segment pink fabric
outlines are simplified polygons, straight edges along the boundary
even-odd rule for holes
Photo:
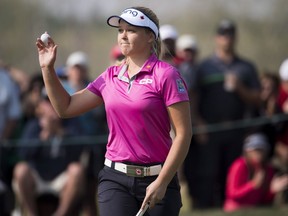
[[[250,178],[250,171],[243,157],[240,157],[232,164],[229,170],[227,178],[226,193],[226,199],[224,205],[224,210],[228,212],[238,210],[236,209],[258,206],[264,204],[270,204],[273,200],[274,195],[270,191],[270,184],[272,180],[274,173],[272,167],[268,166],[265,167],[266,173],[266,177],[265,182],[262,187],[256,189],[253,184]]]
[[[143,66],[140,72],[136,75],[136,79],[131,83],[129,88],[129,83],[119,79],[118,74],[123,66],[113,66],[109,68],[94,81],[88,85],[87,89],[103,98],[105,105],[107,116],[107,120],[110,132],[107,147],[106,158],[115,161],[127,161],[142,164],[164,162],[169,151],[172,141],[170,137],[170,124],[167,106],[183,101],[188,101],[189,99],[186,87],[178,71],[173,67],[165,62],[159,61],[155,55],[152,55]],[[123,77],[128,77],[127,70]]]

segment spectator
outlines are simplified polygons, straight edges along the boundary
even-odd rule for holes
[[[254,207],[264,205],[269,205],[273,204],[275,194],[287,188],[288,184],[288,175],[279,176],[275,176],[275,170],[269,164],[267,160],[267,155],[270,147],[264,134],[258,133],[250,135],[245,139],[243,149],[243,155],[236,159],[231,166],[227,177],[226,198],[224,206],[224,210],[228,212],[235,211],[243,208]]]
[[[6,140],[14,138],[14,132],[16,128],[22,113],[21,108],[19,90],[17,86],[14,82],[9,73],[5,68],[0,65],[0,127],[0,200],[1,198],[0,207],[0,213],[4,215],[9,213],[9,209],[7,209],[7,204],[11,185],[11,176],[12,170],[14,165],[11,159],[14,155],[13,148],[4,148],[3,143]]]
[[[66,71],[68,86],[66,84],[66,89],[70,95],[80,90],[81,89],[86,88],[90,81],[88,76],[89,70],[89,60],[87,54],[81,51],[77,51],[70,54],[67,59],[66,64]],[[76,118],[80,118],[80,124],[82,129],[83,135],[89,136],[96,135],[100,135],[107,134],[108,130],[107,129],[106,119],[106,115],[104,106],[100,106]],[[69,92],[68,90],[72,90]]]
[[[13,131],[16,127],[17,121],[20,119],[21,115],[21,109],[19,92],[16,85],[13,81],[9,74],[9,72],[2,68],[0,68],[0,114],[1,112],[0,119],[0,140],[12,138],[13,134]]]
[[[23,116],[22,117],[23,124],[25,127],[25,124],[31,120],[36,118],[35,114],[36,112],[36,107],[39,102],[41,98],[42,90],[44,86],[44,82],[40,72],[37,72],[32,75],[31,76],[28,84],[28,88],[26,92],[23,94],[22,103]]]
[[[0,68],[2,68],[6,70],[9,74],[9,75],[13,81],[15,83],[20,95],[21,97],[23,93],[27,91],[29,80],[30,79],[29,75],[20,69],[8,64],[5,64],[0,58]]]
[[[260,99],[260,84],[257,72],[254,65],[249,61],[242,58],[237,54],[235,45],[237,37],[237,31],[235,23],[229,20],[222,20],[219,24],[217,28],[215,39],[216,48],[215,53],[201,62],[195,74],[195,79],[193,79],[191,95],[192,117],[195,126],[203,130],[199,132],[193,137],[186,164],[188,184],[193,203],[193,208],[200,208],[219,207],[223,205],[227,169],[236,158],[241,154],[243,137],[247,129],[242,127],[234,127],[234,121],[240,120],[251,116],[252,110],[259,109]],[[220,124],[225,127],[220,130],[207,131],[207,125]]]
[[[66,72],[67,78],[74,92],[70,92],[70,94],[72,94],[77,91],[85,87],[86,87],[89,82],[88,74],[89,70],[89,60],[87,54],[81,51],[77,51],[72,53],[68,56],[66,63]]]
[[[277,140],[276,141],[274,154],[272,159],[273,165],[276,170],[278,174],[282,175],[283,174],[288,174],[288,131],[286,127],[286,131],[284,131],[277,136]],[[287,204],[288,202],[288,190],[283,191],[279,192],[276,198],[275,204],[280,205]]]
[[[113,46],[110,52],[110,64],[113,65],[120,65],[122,61],[125,57],[122,53],[120,48],[118,44],[117,44]]]
[[[161,25],[159,29],[160,38],[162,42],[162,51],[161,58],[162,60],[167,62],[174,66],[175,66],[178,64],[178,60],[176,54],[176,41],[178,37],[178,32],[176,28],[173,25],[167,24],[163,25]]]
[[[177,38],[176,45],[176,53],[178,58],[181,59],[181,63],[178,66],[179,71],[181,74],[186,83],[188,90],[192,89],[191,88],[191,83],[194,78],[197,65],[198,57],[198,45],[194,35],[184,34]]]
[[[275,151],[273,159],[273,164],[274,166],[280,174],[284,173],[288,173],[288,126],[287,121],[284,121],[281,133],[279,133],[277,137],[277,141],[275,147]],[[283,113],[286,114],[288,113],[288,59],[285,59],[280,66],[279,70],[280,82],[279,94],[278,98],[277,103]],[[283,204],[288,203],[288,192],[287,190],[277,195],[277,204]]]
[[[259,109],[259,116],[262,117],[269,119],[273,117],[276,115],[281,113],[281,109],[277,103],[279,92],[280,81],[278,75],[275,73],[269,71],[266,71],[262,72],[260,77],[261,85],[261,91],[260,95],[261,101],[261,105]],[[284,125],[283,122],[275,122],[271,120],[271,121],[261,125],[259,128],[267,137],[268,140],[271,145],[271,150],[269,154],[268,153],[269,158],[273,155],[274,151],[274,145],[276,142],[276,138],[278,133],[282,130]]]
[[[21,141],[19,152],[20,162],[16,164],[14,171],[13,186],[14,191],[21,205],[27,212],[30,216],[38,215],[36,205],[36,200],[38,196],[46,193],[50,193],[60,197],[60,203],[58,208],[54,215],[70,215],[76,203],[83,196],[84,190],[85,171],[82,165],[78,162],[82,151],[81,146],[72,146],[64,145],[65,138],[77,135],[77,128],[69,127],[76,124],[70,124],[65,128],[64,123],[57,115],[47,97],[45,96],[39,103],[36,109],[38,119],[34,123],[25,128]],[[36,145],[33,147],[24,146],[28,144],[27,143]]]
[[[280,81],[278,75],[272,72],[271,72],[266,71],[261,74],[260,78],[261,84],[261,92],[260,96],[262,105],[260,109],[260,112],[262,115],[270,117],[280,112],[280,108],[277,103],[277,101],[279,93]]]
[[[178,59],[180,59],[179,64],[177,67],[180,73],[186,84],[187,88],[189,92],[191,91],[191,87],[192,81],[194,78],[198,62],[198,45],[196,40],[194,36],[189,34],[184,34],[180,36],[179,36],[176,41],[176,54]],[[181,168],[178,173],[180,181],[181,182],[185,181],[185,176],[189,175],[190,170],[182,169],[184,168],[187,161],[185,159],[184,164]],[[184,173],[185,171],[189,172],[185,174]],[[173,136],[173,131],[171,133]]]
[[[274,160],[276,166],[280,172],[288,172],[288,148],[287,146],[288,140],[287,136],[288,132],[288,125],[286,120],[283,127],[281,133],[279,133],[277,141],[275,148],[275,162]],[[286,114],[288,113],[288,59],[287,59],[282,62],[282,63],[279,70],[280,79],[280,83],[279,94],[277,99],[277,103],[283,113]]]
[[[281,83],[279,92],[278,103],[283,113],[288,113],[288,59],[287,59],[283,61],[280,67],[279,72]]]

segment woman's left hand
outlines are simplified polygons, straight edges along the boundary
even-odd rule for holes
[[[146,189],[146,195],[141,208],[143,209],[146,204],[149,204],[149,208],[153,208],[156,204],[162,200],[166,192],[167,188],[168,187],[164,184],[161,184],[157,179],[149,185]]]
[[[46,44],[39,38],[37,38],[36,44],[38,51],[40,67],[43,68],[54,68],[55,60],[56,62],[57,47],[51,37],[48,38],[48,43]]]

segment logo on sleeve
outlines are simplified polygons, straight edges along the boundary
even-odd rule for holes
[[[179,93],[183,93],[187,91],[186,90],[184,83],[182,79],[178,79],[176,80],[178,91]]]

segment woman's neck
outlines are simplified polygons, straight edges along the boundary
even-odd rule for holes
[[[128,73],[131,78],[133,76],[139,72],[143,65],[147,60],[150,56],[150,55],[151,54],[147,55],[135,58],[136,57],[128,57],[126,61],[126,62],[128,66]]]

